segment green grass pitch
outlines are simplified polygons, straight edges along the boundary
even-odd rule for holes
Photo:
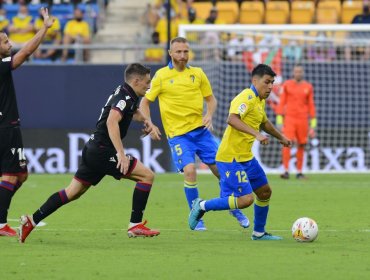
[[[283,241],[254,241],[250,239],[251,229],[243,230],[227,212],[210,212],[205,215],[206,232],[189,231],[187,222],[188,212],[182,186],[183,176],[178,174],[165,174],[157,176],[144,217],[149,220],[148,227],[161,229],[161,236],[143,239],[127,238],[126,231],[130,214],[133,183],[129,181],[117,181],[107,177],[98,186],[91,189],[80,199],[65,206],[46,219],[46,226],[39,227],[30,235],[25,244],[19,244],[15,238],[0,237],[0,279],[260,279],[370,279],[370,174],[355,174],[309,175],[309,180],[299,182],[294,178],[284,182],[276,175],[268,175],[273,191],[267,228],[269,232],[285,237]],[[10,224],[14,227],[18,226],[18,219],[21,214],[34,212],[51,194],[67,185],[72,175],[31,175],[28,181],[14,197],[9,214]],[[308,216],[316,220],[319,226],[319,237],[314,243],[299,243],[293,240],[290,230],[295,218]],[[198,179],[201,198],[217,197],[219,190],[216,179],[210,175],[200,175]],[[253,206],[243,211],[253,221]]]

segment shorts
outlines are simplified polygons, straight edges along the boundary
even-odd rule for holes
[[[24,152],[23,142],[20,127],[19,127],[1,128],[0,129],[0,175],[11,175],[15,176],[20,174],[24,174],[28,172],[27,167],[27,161]]]
[[[172,157],[175,164],[178,170],[182,172],[185,166],[191,163],[195,163],[195,155],[197,155],[204,164],[210,165],[215,164],[215,159],[218,147],[218,145],[215,139],[208,129],[201,127],[187,133],[183,135],[172,137],[174,138],[168,138],[168,142],[171,149]]]
[[[216,163],[220,176],[220,189],[221,187],[220,197],[234,196],[238,197],[250,194],[257,189],[269,183],[268,182],[266,175],[259,163],[254,157],[252,160],[245,162],[236,162],[235,159],[232,163],[226,162],[221,162],[217,161]]]
[[[135,157],[128,155],[126,156],[130,157],[129,169],[126,175],[122,174],[117,167],[117,160],[116,151],[114,148],[102,146],[95,142],[90,140],[84,147],[82,153],[82,160],[77,171],[74,176],[76,180],[80,181],[84,186],[96,185],[100,182],[105,175],[109,175],[113,177],[118,180],[129,177],[136,165],[137,161]]]
[[[306,144],[308,140],[309,127],[308,123],[308,119],[306,119],[286,117],[284,121],[283,132],[286,137],[297,142],[299,144]]]

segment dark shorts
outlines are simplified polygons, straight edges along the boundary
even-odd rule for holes
[[[0,128],[0,175],[11,175],[15,176],[21,174],[27,173],[27,163],[25,155],[20,127],[15,127],[11,128]]]
[[[106,147],[98,144],[93,141],[89,141],[83,149],[82,154],[82,160],[77,171],[75,175],[75,179],[79,181],[83,184],[87,186],[91,185],[95,185],[99,183],[105,175],[109,175],[113,177],[118,180],[124,178],[129,177],[136,165],[137,160],[134,156],[126,155],[130,157],[130,162],[128,171],[126,175],[123,175],[117,167],[117,161],[116,150],[110,147]]]

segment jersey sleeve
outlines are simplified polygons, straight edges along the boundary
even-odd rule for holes
[[[205,97],[213,95],[212,88],[208,78],[202,69],[200,69],[201,81],[200,89],[202,93],[202,96]]]
[[[244,98],[243,97],[243,92],[240,94],[232,100],[230,107],[229,114],[236,114],[240,116],[242,118],[247,114],[251,107],[250,101]]]
[[[121,115],[122,116],[124,115],[125,111],[126,111],[130,108],[132,104],[128,101],[127,102],[123,99],[122,95],[116,95],[118,96],[114,97],[111,103],[111,109],[114,110],[118,111]]]
[[[3,58],[0,63],[0,74],[3,75],[4,75],[8,73],[12,70],[12,58],[10,57],[6,57],[8,58]]]
[[[284,115],[284,110],[286,105],[287,97],[286,89],[287,85],[288,84],[284,83],[281,88],[280,98],[279,103],[276,109],[276,114],[279,115]]]
[[[154,102],[156,98],[157,98],[160,93],[161,89],[161,79],[157,72],[153,78],[151,82],[151,84],[150,88],[145,95],[145,96],[149,101]]]

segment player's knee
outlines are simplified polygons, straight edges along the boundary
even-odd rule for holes
[[[141,173],[138,179],[138,181],[152,184],[154,182],[155,174],[151,169],[147,168],[146,167],[143,173],[142,171],[142,175]]]
[[[239,197],[237,202],[238,206],[239,209],[243,209],[248,207],[253,204],[254,200],[254,199],[253,195],[249,194],[251,195],[245,195],[241,197]]]
[[[186,181],[188,181],[192,182],[196,181],[196,170],[194,165],[189,165],[184,168],[184,176]]]
[[[271,188],[267,188],[265,189],[257,195],[258,199],[262,200],[266,200],[270,199],[271,195],[272,195],[272,191]]]
[[[19,184],[21,185],[22,184],[28,179],[28,173],[24,173],[24,174],[19,175],[17,179]]]

